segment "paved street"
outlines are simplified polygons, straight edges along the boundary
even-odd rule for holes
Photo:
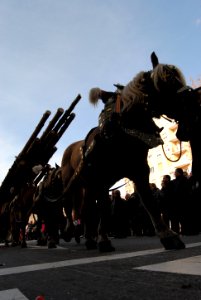
[[[164,250],[157,237],[131,237],[124,239],[112,239],[112,243],[116,247],[116,251],[108,254],[100,254],[98,250],[86,251],[83,239],[79,245],[74,240],[70,243],[66,243],[62,240],[58,249],[47,249],[47,247],[36,247],[36,241],[29,241],[28,249],[14,248],[5,248],[1,245],[0,252],[0,300],[34,300],[39,295],[43,295],[46,300],[82,300],[99,299],[104,300],[111,299],[140,300],[138,299],[157,300],[183,299],[194,300],[201,299],[201,235],[196,236],[188,236],[181,237],[186,244],[186,250],[168,251]]]

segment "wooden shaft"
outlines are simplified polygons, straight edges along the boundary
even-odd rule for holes
[[[40,136],[41,141],[45,139],[49,133],[54,127],[56,123],[57,123],[59,119],[62,115],[64,111],[63,108],[58,108],[58,109],[51,121],[50,120],[49,124],[44,132],[41,137]]]
[[[75,99],[71,104],[69,108],[65,111],[63,115],[54,128],[54,131],[58,132],[65,122],[66,120],[69,116],[77,104],[80,100],[81,99],[81,95],[79,93],[78,95]]]
[[[26,154],[27,150],[29,149],[31,145],[34,141],[44,125],[46,121],[49,117],[51,113],[50,111],[46,111],[43,115],[41,119],[35,129],[27,142],[21,152],[18,156],[19,157],[25,154]]]
[[[60,139],[66,130],[69,126],[70,124],[74,119],[76,115],[74,114],[76,113],[71,113],[69,117],[68,117],[66,121],[59,131],[58,134],[58,140]]]

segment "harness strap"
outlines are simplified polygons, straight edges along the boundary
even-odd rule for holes
[[[116,113],[120,113],[121,111],[121,96],[122,95],[118,94],[117,95],[115,106],[115,111]]]
[[[145,133],[139,130],[135,129],[122,128],[125,133],[133,137],[137,138],[146,144],[149,148],[150,149],[158,146],[163,144],[163,140],[159,137],[161,136],[155,136],[152,134]]]

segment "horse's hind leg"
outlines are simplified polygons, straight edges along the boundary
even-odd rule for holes
[[[173,231],[170,229],[168,227],[163,220],[161,216],[159,208],[151,192],[149,185],[149,172],[145,172],[147,173],[142,176],[137,178],[137,181],[135,178],[135,183],[142,203],[149,216],[150,217],[156,232],[156,233],[159,237],[161,242],[166,250],[180,249],[184,249],[185,245],[181,240],[178,234]]]
[[[74,191],[71,191],[66,197],[66,199],[64,203],[64,209],[66,216],[66,224],[65,228],[62,232],[62,237],[66,242],[70,242],[73,237],[75,237],[76,242],[80,242],[79,237],[80,239],[79,231],[78,229],[80,225],[79,225],[81,217],[80,218],[81,212],[80,214],[82,203],[83,197],[83,192],[82,188],[79,187],[81,186],[77,186]]]

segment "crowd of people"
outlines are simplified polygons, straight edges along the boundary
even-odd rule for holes
[[[177,168],[174,173],[175,178],[171,180],[171,176],[167,174],[163,176],[160,189],[157,187],[155,183],[150,183],[150,188],[156,205],[157,213],[160,214],[167,226],[177,233],[184,235],[195,235],[201,233],[201,218],[200,220],[201,202],[197,195],[197,189],[192,177],[185,173],[181,168]],[[109,225],[109,236],[117,238],[125,238],[129,236],[154,236],[156,233],[150,218],[141,201],[140,196],[136,190],[131,194],[126,194],[124,199],[121,195],[120,189],[114,189],[109,197],[110,220]],[[32,239],[36,238],[37,230],[37,222],[33,224],[29,223],[27,226],[27,239]],[[82,230],[82,234],[84,237],[84,227]]]
[[[186,235],[193,235],[201,233],[201,223],[200,219],[201,203],[196,194],[196,187],[191,176],[190,176],[180,168],[176,168],[175,173],[174,172],[175,178],[172,180],[170,175],[164,175],[161,183],[161,187],[159,189],[154,183],[150,183],[150,186],[154,200],[155,200],[157,209],[167,226],[179,234]],[[121,197],[121,194],[119,190],[114,190],[110,196],[111,204],[111,222],[110,235],[120,239],[131,235],[138,236],[155,236],[155,231],[149,216],[144,207],[136,190],[133,194],[126,194],[125,199]]]

